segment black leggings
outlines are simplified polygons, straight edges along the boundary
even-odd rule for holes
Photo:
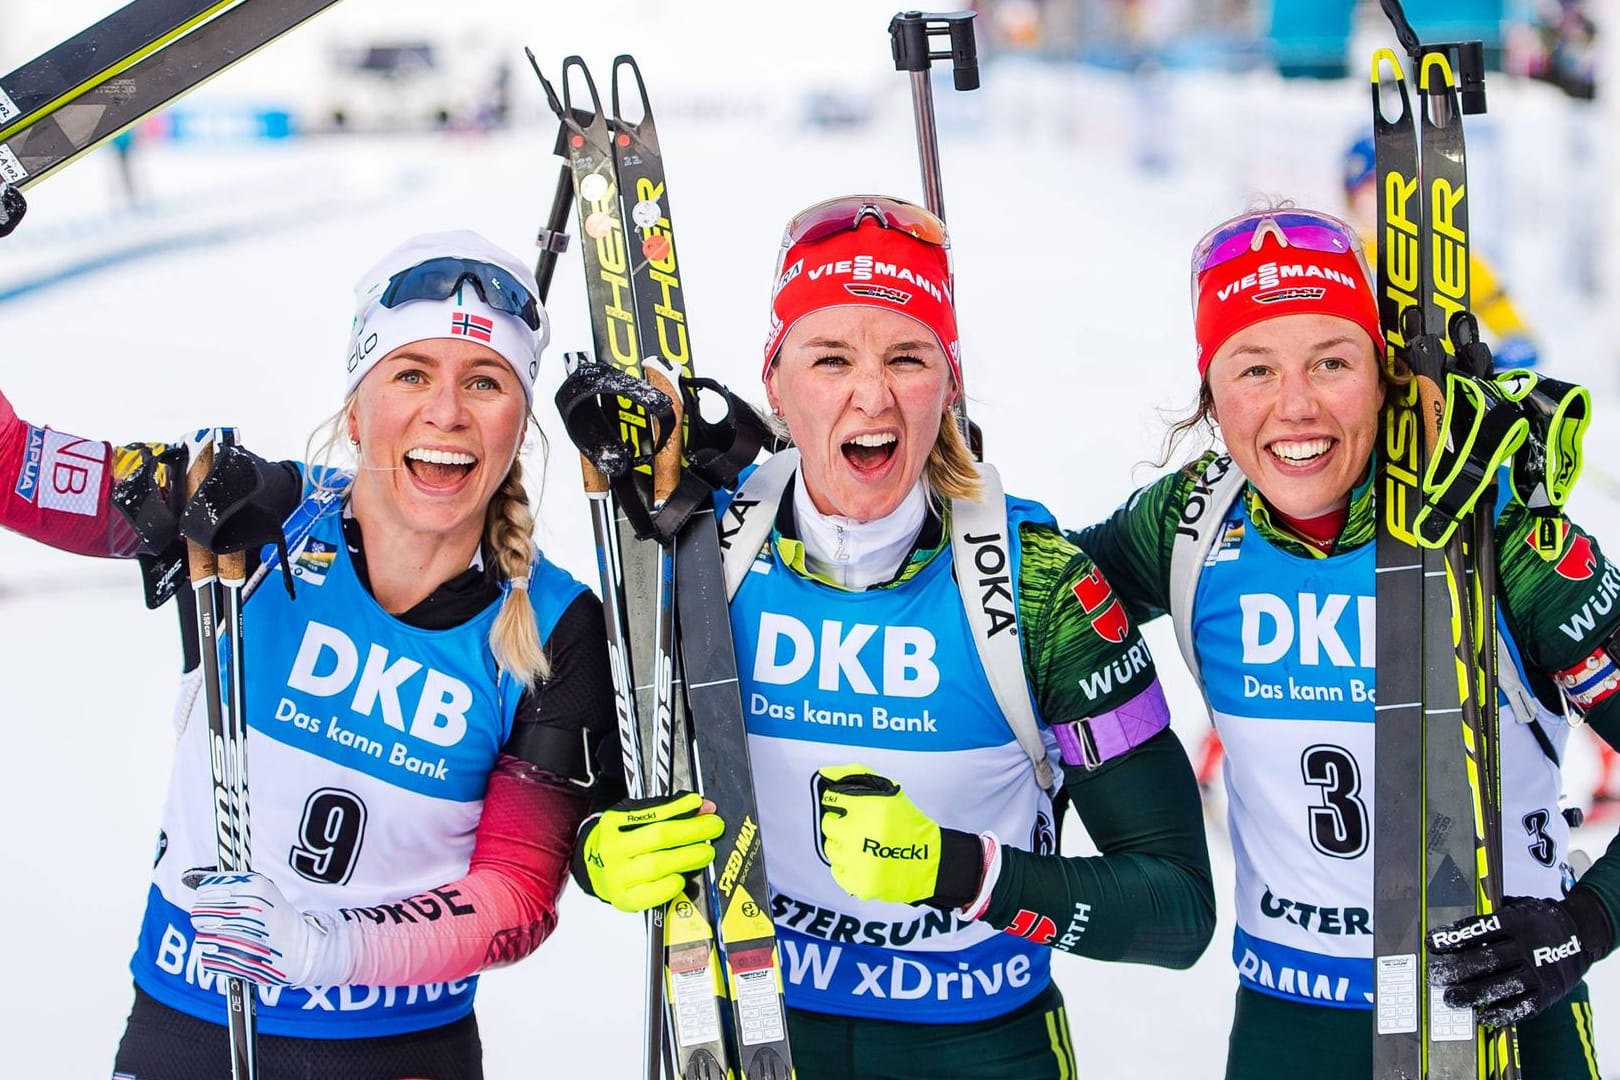
[[[259,1080],[483,1080],[481,1045],[476,1020],[471,1014],[461,1020],[435,1028],[394,1036],[345,1039],[315,1039],[258,1035],[256,1042]],[[121,1080],[216,1080],[230,1075],[228,1036],[224,1025],[201,1020],[163,1005],[138,989],[115,1062],[115,1076]]]
[[[1276,997],[1245,988],[1238,989],[1225,1080],[1298,1080],[1301,1076],[1321,1080],[1363,1080],[1372,1074],[1373,1011],[1328,1007]],[[1593,1040],[1592,1013],[1587,986],[1582,981],[1565,999],[1518,1026],[1522,1076],[1527,1080],[1599,1080],[1599,1073]]]
[[[789,1009],[788,1016],[796,1073],[800,1080],[988,1080],[1071,1080],[1078,1075],[1062,997],[1054,982],[1029,1003],[1003,1016],[976,1022],[937,1024],[846,1017]]]

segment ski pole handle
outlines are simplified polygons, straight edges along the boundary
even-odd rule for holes
[[[568,217],[573,208],[574,187],[571,168],[567,163],[567,126],[560,123],[553,153],[564,161],[560,168],[552,204],[545,223],[538,231],[536,241],[541,250],[534,268],[539,301],[545,303],[558,258],[569,246]]]
[[[186,544],[189,576],[194,588],[199,584],[218,577],[219,571],[218,556],[206,547],[188,538]],[[200,440],[200,445],[193,456],[187,472],[186,483],[186,494],[188,499],[193,496],[212,467],[214,455],[213,440],[210,433],[206,441]]]
[[[912,71],[928,71],[933,59],[951,59],[955,89],[962,91],[975,89],[979,86],[976,44],[972,22],[976,15],[975,11],[960,11],[948,13],[928,13],[907,10],[896,15],[890,23],[891,46],[897,70]],[[946,50],[937,52],[930,49],[930,36],[947,35],[950,43]]]
[[[667,395],[671,402],[669,436],[653,459],[653,503],[655,511],[669,498],[679,483],[682,463],[683,443],[684,403],[681,393],[675,383],[679,376],[661,357],[648,357],[643,363],[643,376],[651,386]]]
[[[973,23],[976,12],[932,13],[909,11],[896,14],[889,25],[892,53],[897,70],[909,72],[910,76],[923,186],[927,208],[941,219],[945,219],[936,127],[929,73],[933,59],[952,59],[954,86],[959,90],[978,89],[979,81]],[[950,48],[937,52],[930,49],[930,37],[948,36]]]

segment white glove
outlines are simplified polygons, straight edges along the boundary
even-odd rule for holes
[[[346,984],[350,967],[349,942],[336,915],[329,912],[298,912],[269,878],[259,873],[192,871],[183,880],[197,890],[191,909],[191,920],[200,949],[199,963],[215,974],[245,978],[262,984],[286,986],[321,986]]]

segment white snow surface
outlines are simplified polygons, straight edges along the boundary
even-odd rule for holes
[[[1113,76],[1009,62],[985,66],[983,91],[959,96],[938,85],[944,192],[953,235],[970,407],[1011,490],[1045,500],[1066,524],[1095,521],[1153,475],[1165,411],[1185,408],[1195,387],[1185,259],[1203,229],[1265,194],[1336,209],[1338,156],[1363,121],[1368,93],[1360,80],[1288,87],[1269,76],[1179,75],[1158,88],[1151,122],[1170,165],[1151,174],[1136,167],[1143,122],[1131,85]],[[317,139],[270,145],[148,146],[137,163],[155,206],[135,216],[113,214],[111,157],[92,157],[31,191],[31,217],[0,249],[0,290],[103,252],[215,222],[236,227],[225,240],[93,270],[0,304],[0,382],[24,418],[115,443],[231,423],[266,457],[295,457],[340,399],[352,282],[375,256],[411,232],[469,226],[525,254],[552,197],[554,126],[538,121],[501,134]],[[73,558],[0,534],[0,722],[13,739],[0,792],[10,870],[0,894],[6,977],[0,981],[0,1040],[9,1077],[106,1076],[131,995],[126,963],[136,936],[173,737],[170,715],[178,661],[174,614],[142,610],[135,566]],[[796,117],[818,77],[801,55],[774,71],[746,53],[753,34],[791,39],[767,5],[608,4],[608,25],[466,0],[467,21],[512,44],[533,43],[552,74],[566,52],[581,50],[601,73],[616,50],[636,51],[658,110],[700,371],[753,391],[780,225],[796,209],[829,195],[865,189],[919,197],[907,83],[889,69],[884,28],[892,6],[843,2],[817,12],[796,38],[840,86],[873,94],[876,120],[858,132],[810,131]],[[1570,145],[1589,123],[1551,90],[1496,80],[1490,117],[1470,128],[1477,234],[1501,261],[1544,345],[1544,370],[1591,386],[1596,403],[1587,476],[1572,513],[1617,551],[1615,346],[1597,306],[1574,285],[1579,252],[1598,231],[1577,213],[1593,166],[1570,161]],[[478,1005],[489,1076],[634,1075],[637,1058],[641,922],[569,890],[557,934],[521,965],[485,976]],[[1083,1070],[1091,1077],[1218,1077],[1232,1002],[1230,853],[1219,823],[1211,831],[1221,924],[1210,950],[1189,973],[1055,957]],[[553,558],[593,585],[596,573],[579,477],[554,410],[543,396],[537,412],[550,447],[539,540]],[[576,254],[568,256],[552,288],[552,377],[562,350],[590,343]],[[1163,621],[1149,630],[1182,739],[1195,746],[1207,721]],[[206,92],[226,96],[278,85],[274,50]],[[1620,1004],[1620,961],[1591,975],[1600,1031]],[[1585,799],[1592,767],[1586,733],[1576,733],[1569,773],[1571,802]],[[1606,826],[1581,835],[1593,855],[1611,838]],[[13,38],[0,69],[34,51]],[[1071,819],[1066,845],[1083,851],[1083,831]]]

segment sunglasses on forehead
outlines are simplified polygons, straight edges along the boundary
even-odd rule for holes
[[[1196,308],[1201,275],[1252,251],[1258,251],[1268,241],[1280,247],[1329,254],[1354,254],[1369,285],[1374,279],[1366,260],[1359,237],[1354,228],[1337,217],[1321,212],[1305,210],[1276,210],[1244,214],[1215,226],[1194,246],[1191,264],[1191,292]]]
[[[379,301],[384,308],[392,308],[414,300],[443,301],[455,296],[465,283],[471,284],[484,304],[493,310],[520,318],[531,330],[538,331],[541,325],[537,299],[507,269],[488,262],[447,256],[428,260],[395,274],[390,280]]]
[[[925,208],[899,199],[885,196],[857,195],[830,199],[814,205],[794,216],[785,229],[783,246],[814,242],[842,232],[855,230],[870,219],[883,227],[902,231],[925,243],[943,248],[950,247],[945,222]]]

